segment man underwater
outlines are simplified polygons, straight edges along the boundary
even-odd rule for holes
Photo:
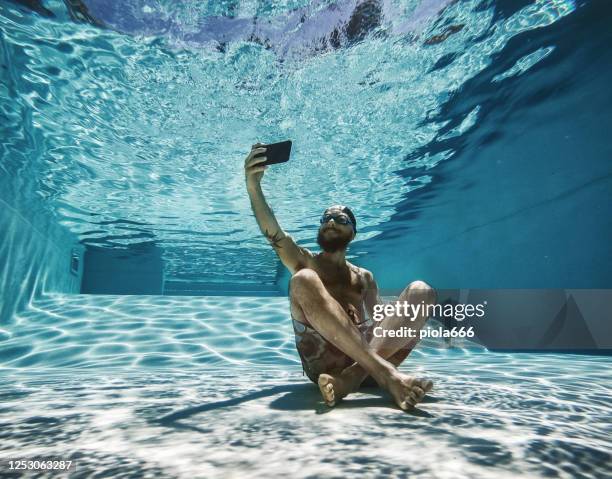
[[[300,246],[282,230],[266,201],[261,188],[261,179],[267,166],[259,165],[266,160],[265,156],[254,157],[266,151],[260,142],[253,146],[245,161],[245,180],[253,211],[260,228],[283,263],[292,274],[289,287],[291,313],[297,347],[305,373],[318,386],[326,404],[331,407],[371,378],[390,393],[399,407],[404,410],[412,409],[434,385],[430,380],[413,377],[399,372],[397,367],[417,344],[419,335],[428,318],[423,313],[411,318],[397,315],[386,315],[380,323],[373,322],[375,307],[384,304],[378,295],[378,287],[371,272],[348,262],[345,257],[347,247],[356,235],[356,219],[349,207],[338,205],[326,209],[321,219],[317,240],[323,251],[315,254]],[[398,297],[398,301],[413,304],[435,304],[437,297],[435,290],[422,281],[414,281],[408,285]],[[373,334],[374,325],[387,331],[407,327],[415,331],[414,337],[396,337],[392,334]],[[369,319],[365,321],[365,310]]]

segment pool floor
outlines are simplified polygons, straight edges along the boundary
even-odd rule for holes
[[[110,476],[129,477],[231,478],[258,477],[425,477],[438,478],[533,477],[602,478],[610,475],[610,362],[606,357],[446,352],[406,365],[402,369],[432,378],[436,386],[421,405],[409,414],[397,409],[380,389],[364,389],[331,410],[320,401],[318,391],[296,367],[248,369],[238,368],[210,368],[194,371],[161,370],[145,372],[110,371],[91,373],[38,374],[15,371],[0,375],[0,458],[71,457],[78,467],[70,477]]]
[[[381,389],[363,389],[331,410],[320,400],[318,390],[302,373],[291,335],[287,298],[252,298],[106,297],[53,295],[36,301],[0,331],[0,457],[3,477],[22,477],[7,470],[5,460],[54,457],[74,459],[77,468],[69,477],[290,478],[349,477],[498,478],[534,477],[599,478],[611,476],[610,395],[612,357],[562,354],[494,353],[476,345],[448,349],[430,341],[422,341],[400,369],[434,380],[434,388],[414,411],[402,412]],[[56,473],[45,473],[37,477],[62,477]]]

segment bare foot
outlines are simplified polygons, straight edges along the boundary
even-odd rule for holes
[[[426,379],[417,378],[403,374],[398,372],[394,372],[391,377],[387,388],[400,408],[404,410],[412,409],[416,404],[422,400],[426,392],[429,392],[433,387],[433,382]]]
[[[331,407],[337,404],[340,400],[353,391],[353,385],[351,380],[341,375],[320,374],[318,380],[318,385],[322,396],[326,404]]]

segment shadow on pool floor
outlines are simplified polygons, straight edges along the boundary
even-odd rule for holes
[[[106,476],[207,477],[380,477],[384,476],[453,477],[604,477],[610,473],[610,359],[590,356],[480,353],[423,357],[402,369],[434,380],[434,391],[412,414],[399,410],[381,389],[363,389],[334,408],[327,408],[319,398],[318,389],[295,368],[209,369],[201,371],[141,370],[31,373],[26,371],[4,371],[0,376],[0,458],[70,456],[78,463],[75,477],[87,477],[95,471]]]

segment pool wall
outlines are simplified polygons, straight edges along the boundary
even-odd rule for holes
[[[44,292],[78,293],[80,289],[82,269],[82,260],[83,248],[78,244],[75,236],[55,221],[50,214],[46,215],[40,210],[34,207],[35,199],[30,198],[28,207],[19,209],[10,203],[5,193],[14,191],[16,180],[11,187],[11,179],[4,174],[0,178],[0,261],[0,324],[8,324],[15,313],[21,310],[35,297]],[[71,272],[71,265],[76,270]]]

